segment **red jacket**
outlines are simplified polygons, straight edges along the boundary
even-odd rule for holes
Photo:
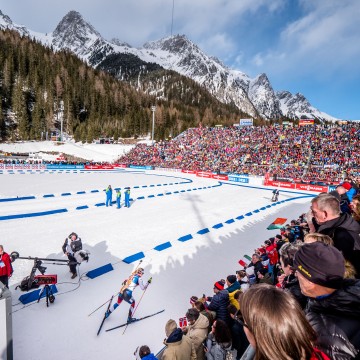
[[[319,357],[324,360],[330,360],[330,358],[324,353],[316,348],[314,348],[314,350],[312,354],[310,359],[308,360],[319,360]]]
[[[1,255],[0,256],[0,276],[8,276],[8,278],[11,274],[10,256],[6,253],[5,252]]]
[[[266,247],[266,251],[269,259],[269,261],[271,265],[275,265],[278,261],[278,253],[276,249],[276,246],[272,244]]]

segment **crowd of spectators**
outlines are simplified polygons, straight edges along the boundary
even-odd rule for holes
[[[171,319],[165,325],[165,348],[156,357],[150,351],[141,359],[209,359],[213,360],[240,359],[246,351],[249,356],[249,349],[253,349],[254,355],[246,359],[313,360],[317,359],[330,360],[360,359],[360,224],[357,211],[360,198],[358,194],[354,195],[350,204],[348,213],[341,212],[339,199],[330,193],[322,193],[312,199],[309,211],[280,229],[277,235],[265,240],[260,247],[255,249],[250,262],[238,261],[243,268],[214,283],[212,296],[191,296],[190,301],[191,306],[186,313],[187,325],[182,326]]]
[[[349,123],[345,125],[321,125],[292,127],[276,126],[217,128],[206,128],[202,127],[189,129],[173,140],[160,142],[150,146],[143,144],[138,145],[118,161],[122,163],[137,165],[151,165],[159,167],[177,168],[189,170],[258,175],[263,176],[267,173],[275,174],[278,178],[301,179],[307,181],[340,182],[345,171],[351,177],[360,177],[360,124],[354,123]]]

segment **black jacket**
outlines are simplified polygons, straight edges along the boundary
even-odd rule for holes
[[[214,295],[208,307],[208,310],[217,312],[216,313],[216,319],[220,319],[223,320],[229,325],[231,321],[231,318],[227,309],[227,308],[229,304],[229,294],[227,290],[221,290],[221,291]]]
[[[321,299],[317,299],[309,298],[306,310],[306,316],[312,326],[318,335],[317,347],[328,355],[331,359],[336,360],[360,359],[360,281],[356,280],[346,279],[342,288],[337,290],[329,296]]]
[[[302,294],[299,282],[296,276],[292,274],[288,276],[287,276],[284,281],[282,285],[282,288],[287,292],[291,293],[296,300],[297,300],[300,305],[302,309],[305,309],[308,299],[305,295]]]
[[[332,238],[334,242],[334,246],[343,253],[344,258],[350,262],[354,267],[357,273],[357,279],[360,275],[360,224],[355,221],[349,214],[342,214],[341,216],[335,219],[326,222],[320,225],[316,224],[315,225],[317,232],[328,235]]]

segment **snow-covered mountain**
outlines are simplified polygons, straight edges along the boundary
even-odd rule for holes
[[[192,79],[205,88],[221,102],[236,105],[239,109],[253,117],[261,117],[265,119],[274,119],[284,116],[291,118],[298,118],[304,115],[332,121],[337,119],[311,106],[311,105],[303,95],[298,94],[294,95],[287,91],[275,92],[272,87],[266,74],[261,74],[253,79],[241,71],[228,68],[218,59],[207,55],[184,35],[176,35],[155,41],[145,43],[142,48],[136,48],[118,39],[107,41],[92,25],[85,21],[77,11],[70,11],[59,23],[53,33],[46,34],[46,35],[33,32],[24,27],[13,24],[10,18],[0,12],[0,28],[8,28],[16,30],[24,35],[28,35],[55,49],[67,49],[71,51],[95,68],[99,66],[104,70],[110,69],[120,79],[125,80],[119,65],[119,71],[114,71],[114,66],[109,64],[116,58],[118,64],[122,59],[114,55],[127,55],[126,60],[130,61],[128,55],[138,57],[142,66],[143,62],[157,64],[165,69],[175,71]],[[138,83],[142,81],[139,77]]]

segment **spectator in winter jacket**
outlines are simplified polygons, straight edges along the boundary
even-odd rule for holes
[[[203,345],[203,341],[206,339],[208,332],[209,322],[206,316],[202,315],[196,308],[192,308],[187,311],[186,315],[188,326],[182,328],[183,333],[188,337],[189,337],[193,344],[196,352],[197,360],[205,360],[205,354]]]
[[[295,274],[294,262],[294,258],[295,254],[300,248],[304,243],[300,241],[296,241],[295,243],[288,243],[284,244],[280,250],[280,262],[283,274],[278,277],[278,284],[277,286],[281,288],[285,291],[290,293],[298,302],[302,309],[305,309],[307,302],[307,298],[301,291],[299,282]]]
[[[223,280],[223,279],[216,282],[213,289],[215,294],[212,298],[210,303],[208,306],[208,310],[217,312],[216,313],[216,319],[220,319],[226,322],[226,323],[230,323],[231,318],[227,310],[227,308],[229,304],[229,300],[228,291],[224,290],[225,280]]]
[[[232,304],[238,308],[236,309],[239,309],[239,305],[238,301],[234,299],[234,294],[241,288],[240,284],[237,280],[236,275],[228,275],[226,281],[227,286],[226,290],[227,290],[229,294],[229,298],[230,304]]]
[[[340,251],[333,247],[320,242],[313,242],[302,246],[295,254],[294,264],[302,293],[309,297],[308,304],[306,308],[306,316],[318,336],[316,344],[323,351],[333,360],[360,358],[360,280],[344,279],[345,267],[345,261]]]
[[[203,301],[199,300],[195,302],[193,306],[203,315],[208,319],[209,324],[207,333],[209,333],[211,330],[212,325],[214,321],[214,318],[213,313],[216,314],[206,309]]]
[[[345,182],[340,185],[346,189],[346,194],[348,198],[348,199],[350,203],[355,195],[356,195],[357,191],[352,185],[350,182]]]
[[[256,282],[260,281],[259,280],[257,275],[259,271],[259,270],[263,269],[262,259],[260,255],[256,253],[255,252],[252,256],[252,260],[249,265],[248,268],[253,267],[254,269],[254,274],[256,277]]]
[[[178,328],[176,323],[174,320],[170,319],[166,324],[165,328],[166,338],[163,343],[167,346],[163,353],[161,360],[196,360],[196,355],[194,347],[189,337],[185,336],[180,328]]]
[[[105,191],[106,195],[106,207],[110,206],[108,205],[112,206],[112,188],[110,184],[106,189]]]
[[[354,267],[357,273],[357,278],[360,278],[360,225],[348,214],[340,214],[340,208],[339,201],[333,196],[329,194],[321,194],[311,200],[311,209],[314,217],[313,220],[315,226],[316,232],[330,236],[334,242],[334,247],[341,251],[345,259],[349,261]]]
[[[228,308],[228,310],[232,319],[232,323],[230,327],[231,332],[232,336],[232,348],[236,350],[237,354],[236,355],[236,360],[239,360],[249,345],[249,343],[245,333],[244,330],[243,326],[236,320],[236,316],[241,313],[235,306],[230,304]]]
[[[205,351],[207,360],[225,360],[226,358],[227,352],[231,351],[232,345],[231,339],[232,339],[230,330],[228,326],[225,322],[218,318],[213,324],[212,329],[207,338]]]
[[[136,360],[141,360],[139,359],[146,360],[157,360],[157,359],[153,353],[151,353],[151,351],[149,347],[146,345],[144,345],[142,346],[136,350],[135,355],[136,353]]]
[[[245,333],[251,346],[255,349],[255,359],[274,359],[279,360],[294,359],[313,360],[317,359],[328,360],[330,358],[315,347],[316,335],[297,302],[290,294],[279,289],[272,285],[264,284],[253,286],[241,296],[240,300],[241,314],[237,315],[237,320],[243,325]]]
[[[9,255],[4,251],[3,245],[0,245],[0,280],[7,288],[8,286],[8,281],[12,274],[11,260]]]

